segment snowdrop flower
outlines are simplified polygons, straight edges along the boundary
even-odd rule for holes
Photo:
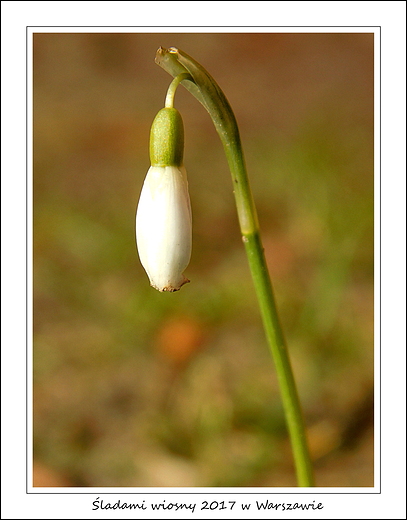
[[[192,226],[191,211],[186,171],[183,165],[183,155],[184,135],[182,117],[175,108],[167,106],[158,112],[152,126],[150,138],[150,153],[151,165],[144,182],[140,197],[136,215],[136,239],[140,260],[149,278],[151,285],[159,291],[176,291],[189,281],[183,273],[190,262],[192,238]]]

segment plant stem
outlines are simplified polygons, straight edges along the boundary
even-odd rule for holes
[[[289,357],[281,327],[279,321],[272,287],[265,258],[259,230],[243,236],[252,276],[258,299],[268,343],[275,365],[293,452],[296,469],[298,485],[302,487],[309,487],[314,486],[313,469],[308,449],[304,423],[299,399]]]
[[[274,361],[285,414],[290,436],[297,476],[297,482],[300,487],[309,487],[314,486],[313,470],[306,439],[305,428],[300,402],[285,340],[279,319],[272,286],[261,240],[256,212],[247,175],[243,152],[236,124],[236,135],[232,138],[226,135],[221,136],[235,188],[235,195],[242,235],[259,304],[268,344]]]
[[[167,91],[166,97],[165,100],[165,107],[168,108],[173,108],[174,100],[175,93],[177,88],[181,81],[185,79],[192,79],[189,73],[181,73],[173,79]]]
[[[240,227],[259,304],[267,340],[275,365],[293,452],[298,484],[301,488],[314,486],[313,471],[306,439],[304,420],[288,353],[278,315],[271,283],[260,235],[257,216],[247,174],[238,128],[234,114],[224,94],[215,81],[202,66],[182,51],[174,48],[166,49],[161,48],[157,51],[156,62],[174,77],[179,77],[183,84],[203,105],[210,115],[222,142],[228,162],[232,177]],[[190,77],[180,78],[182,73],[189,73]]]

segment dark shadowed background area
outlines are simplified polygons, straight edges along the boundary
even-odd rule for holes
[[[197,486],[295,486],[295,475],[273,363],[268,351],[238,225],[230,175],[219,138],[205,109],[181,86],[174,100],[184,119],[186,139],[185,157],[193,214],[193,255],[186,273],[191,282],[175,294],[162,294],[152,289],[138,259],[134,241],[134,216],[142,184],[149,165],[149,127],[162,106],[171,77],[153,62],[158,46],[177,46],[199,61],[224,89],[238,121],[270,271],[303,406],[319,487],[373,486],[373,34],[124,34],[36,33],[34,39],[34,486],[192,487]]]

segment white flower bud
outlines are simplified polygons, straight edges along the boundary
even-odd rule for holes
[[[154,120],[150,135],[150,152],[151,166],[147,174],[141,193],[136,216],[136,239],[140,260],[149,277],[151,285],[158,290],[171,292],[179,290],[181,286],[189,281],[183,274],[190,261],[192,238],[192,226],[191,211],[186,171],[183,165],[184,132],[182,118],[174,107],[165,107],[159,111]]]
[[[144,182],[138,206],[136,217],[136,238],[140,260],[149,277],[151,285],[159,291],[178,291],[181,286],[190,281],[182,274],[190,262],[192,238],[192,224],[190,202],[185,168],[181,166],[151,166]]]

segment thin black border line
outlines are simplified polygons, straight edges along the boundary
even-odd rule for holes
[[[381,133],[382,129],[382,58],[381,31],[381,27],[379,27],[379,69],[378,73],[379,93],[379,108],[378,143],[379,162],[378,166],[379,170],[379,187],[378,206],[379,220],[378,224],[379,228],[378,236],[379,244],[379,278],[378,282],[379,290],[378,300],[379,312],[379,343],[378,347],[379,365],[378,373],[379,381],[379,394],[378,399],[379,421],[378,425],[379,429],[379,444],[378,451],[380,472],[379,473],[379,488],[381,494],[382,484],[382,474],[381,470],[382,466],[382,416],[382,374],[381,370],[382,364],[382,332],[381,328],[382,306],[381,296],[382,292],[381,259],[381,245],[382,241],[381,236],[381,224],[382,220],[381,205],[381,196],[382,192],[381,187],[382,175],[382,137]],[[374,140],[376,139],[376,135],[374,131]],[[377,418],[374,415],[374,423]],[[374,100],[376,94],[374,91]],[[375,324],[375,315],[373,322]],[[373,201],[376,199],[374,195]],[[373,209],[375,212],[374,204]],[[375,265],[373,261],[375,271]],[[375,79],[375,70],[374,77]],[[374,108],[373,113],[374,116]],[[375,302],[375,294],[374,299]]]
[[[381,412],[382,408],[381,349],[381,318],[382,314],[381,289],[381,169],[382,162],[381,149],[381,124],[382,106],[381,87],[382,55],[381,34],[382,26],[345,26],[340,26],[159,26],[34,26],[26,26],[26,263],[26,386],[26,495],[131,495],[226,495],[230,494],[245,495],[314,495],[382,495],[382,452],[381,448],[382,434]],[[379,419],[379,444],[378,448],[379,464],[379,491],[351,493],[311,491],[307,493],[294,491],[290,492],[257,492],[221,491],[199,492],[195,491],[181,492],[158,491],[154,492],[112,492],[108,491],[62,492],[38,492],[28,491],[28,365],[28,122],[28,42],[29,30],[36,27],[52,27],[59,28],[64,27],[123,28],[153,28],[159,29],[172,28],[191,28],[202,27],[215,28],[219,27],[238,28],[284,28],[288,27],[299,28],[305,27],[310,28],[339,28],[344,27],[349,28],[358,27],[379,29],[378,35],[379,41],[379,69],[378,73],[379,93],[379,121],[378,136],[374,131],[374,151],[375,149],[375,138],[378,137],[379,169],[379,193],[378,202],[379,220],[378,224],[379,228],[378,236],[379,242],[379,303],[379,343],[378,347],[379,363],[379,395],[378,399]],[[375,86],[376,71],[374,71],[373,81]],[[373,60],[375,53],[375,46],[373,46]],[[375,179],[375,170],[373,174]],[[373,215],[375,209],[373,206]]]
[[[29,298],[28,275],[29,258],[28,255],[28,186],[28,174],[29,170],[28,159],[28,130],[29,126],[28,115],[28,27],[26,27],[26,86],[26,98],[25,102],[26,120],[26,127],[25,131],[26,141],[26,195],[25,199],[26,217],[26,234],[25,241],[26,271],[25,275],[26,287],[26,347],[26,393],[26,440],[25,444],[26,460],[26,494],[30,494],[28,491],[28,442],[29,436],[28,427],[29,423],[28,412],[29,393],[28,378],[28,336],[29,332],[28,327],[28,306]],[[31,269],[33,273],[33,254],[31,254]],[[32,164],[31,172],[31,176],[33,179],[33,166]],[[34,234],[33,225],[31,230],[32,238]],[[33,383],[31,386],[31,391],[33,394]],[[33,430],[31,433],[31,439],[33,439]],[[33,192],[30,197],[33,201]],[[33,335],[31,332],[32,343],[33,343]],[[31,128],[33,128],[33,120],[31,123]],[[33,484],[33,476],[31,476],[31,481]],[[33,405],[31,417],[33,417]],[[31,352],[33,352],[33,345],[32,345]],[[32,299],[32,308],[33,306],[33,297]],[[33,403],[33,399],[31,399],[31,403]],[[32,219],[33,217],[33,210],[32,212]],[[33,453],[32,455],[32,462],[33,460]]]
[[[349,26],[344,25],[332,26],[293,26],[289,25],[285,26],[205,26],[183,26],[162,26],[159,28],[226,28],[224,27],[232,28],[290,28],[288,27],[297,28],[314,28],[312,27],[321,28],[339,28],[344,27],[351,28],[355,27],[372,28],[381,28],[381,25],[373,26],[365,26],[361,25]],[[157,26],[79,26],[75,25],[59,26],[53,26],[40,25],[36,26],[26,26],[26,28],[45,27],[61,28],[62,27],[68,28],[69,27],[75,27],[80,28],[84,27],[105,28],[157,28]]]

